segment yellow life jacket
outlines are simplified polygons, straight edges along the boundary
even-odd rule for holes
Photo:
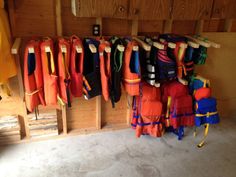
[[[8,83],[7,82],[8,78],[15,76],[17,73],[16,65],[14,59],[14,58],[11,54],[11,47],[10,30],[7,15],[4,9],[4,1],[2,0],[0,0],[0,72],[0,85]]]

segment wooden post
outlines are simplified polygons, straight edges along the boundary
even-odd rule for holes
[[[96,97],[96,127],[97,129],[101,129],[102,127],[102,122],[101,118],[102,120],[101,113],[102,109],[101,104],[101,95],[100,95]],[[96,24],[100,25],[100,34],[102,37],[102,19],[103,18],[100,17],[96,18]]]
[[[131,108],[129,103],[131,103],[133,97],[127,94],[127,108],[126,119],[126,123],[129,127],[130,126],[131,120],[130,121]],[[133,20],[132,21],[132,26],[131,35],[133,36],[137,36],[138,34],[138,19],[137,17]]]
[[[61,0],[56,0],[56,5],[55,3],[56,11],[56,31],[58,36],[62,36],[63,34],[62,25],[61,10]]]
[[[16,38],[11,49],[11,53],[15,56],[15,60],[17,68],[17,77],[19,89],[19,92],[22,103],[23,104],[19,105],[21,108],[21,115],[18,115],[18,116],[21,120],[21,124],[24,124],[21,127],[23,128],[22,133],[26,138],[30,138],[30,133],[28,124],[27,111],[24,99],[24,90],[22,74],[20,58],[20,54],[19,53],[21,42],[21,38]]]
[[[101,125],[102,124],[101,119],[101,96],[97,96],[96,99],[96,127],[97,129],[101,129],[102,128]]]
[[[195,31],[196,34],[201,34],[203,30],[204,22],[204,20],[198,20],[197,23]]]
[[[172,26],[173,20],[171,19],[169,20],[165,20],[164,25],[163,32],[166,33],[171,33],[172,31]]]
[[[66,134],[68,133],[67,118],[67,106],[66,105],[62,105],[61,107],[62,115],[62,119],[63,129],[63,133]]]

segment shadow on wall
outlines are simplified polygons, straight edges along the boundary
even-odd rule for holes
[[[203,33],[202,35],[210,39],[211,40],[221,44],[221,49],[209,48],[208,51],[208,57],[205,65],[200,66],[196,66],[197,73],[206,78],[210,79],[212,91],[213,96],[217,98],[218,104],[218,110],[221,116],[227,118],[236,116],[236,91],[235,93],[236,87],[235,81],[236,69],[235,70],[236,62],[235,58],[236,44],[236,33],[220,33]]]

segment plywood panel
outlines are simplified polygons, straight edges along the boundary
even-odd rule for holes
[[[214,4],[212,12],[212,18],[217,18],[221,19],[226,18],[236,18],[236,12],[235,14],[236,8],[236,1],[234,0],[214,0]]]
[[[154,20],[156,21],[150,20],[139,20],[138,25],[138,35],[156,35],[160,33],[162,33],[163,27],[163,21],[161,20],[158,21]]]
[[[13,31],[14,36],[18,36],[22,37],[27,36],[52,36],[56,35],[55,16],[54,5],[54,1],[42,0],[38,1],[30,0],[24,1],[26,0],[18,0],[13,2],[16,2],[14,3],[9,3],[9,9],[13,9],[14,15],[15,16],[10,18],[14,19],[14,24],[15,25]]]
[[[205,65],[200,66],[196,67],[196,71],[205,77],[210,79],[212,88],[213,94],[218,100],[218,108],[221,116],[227,117],[231,117],[236,115],[236,94],[235,89],[236,91],[236,86],[234,83],[236,73],[235,70],[236,62],[235,58],[236,44],[236,33],[203,33],[202,35],[208,38],[221,44],[221,49],[210,48],[208,51],[208,58]]]
[[[115,104],[115,108],[112,108],[112,106],[111,101],[106,102],[102,97],[102,126],[118,124],[126,124],[127,106],[127,98],[125,92],[124,94],[124,90],[121,91],[123,92],[121,98],[119,102]]]
[[[231,32],[236,32],[236,20],[233,20],[231,30]]]
[[[71,11],[71,6],[70,1],[66,0],[62,0],[62,27],[63,35],[65,36],[69,36],[75,34],[79,36],[91,36],[92,34],[92,30],[93,24],[97,23],[96,22],[96,18],[79,18],[74,16]]]
[[[68,129],[69,131],[75,129],[83,129],[87,128],[96,127],[96,98],[90,99],[91,100],[86,100],[83,98],[74,98],[72,102],[72,107],[67,109],[67,119]]]
[[[194,34],[195,32],[196,25],[196,21],[192,20],[184,20],[186,21],[179,20],[175,20],[174,22],[173,20],[172,29],[172,33],[181,34]]]
[[[174,0],[173,7],[173,19],[180,20],[189,20],[204,19],[208,19],[210,18],[213,1],[214,0]]]
[[[148,2],[145,0],[130,0],[130,4],[129,17],[132,18],[137,18],[141,20],[152,20],[169,19],[170,17],[170,12],[171,4],[171,0],[149,0]]]
[[[217,19],[213,19],[215,20],[206,20],[204,21],[203,30],[205,32],[222,32],[224,31],[224,27],[225,21],[223,20]]]
[[[121,18],[127,18],[128,8],[128,1],[126,0],[83,0],[77,0],[77,9],[76,13],[77,17],[102,17]]]
[[[117,19],[113,19],[105,18],[102,20],[103,28],[103,35],[107,35],[109,36],[116,35],[120,36],[118,35],[131,35],[131,21],[129,20]]]

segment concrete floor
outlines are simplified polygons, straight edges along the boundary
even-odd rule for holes
[[[178,141],[173,134],[166,134],[163,138],[159,139],[151,138],[146,136],[139,139],[135,138],[133,130],[129,129],[118,131],[76,136],[61,139],[0,147],[0,177],[94,177],[133,177],[205,177],[236,177],[236,121],[225,121],[218,126],[211,127],[205,147],[198,149],[196,145],[202,137],[194,138],[192,137],[193,130],[186,130],[186,135],[182,141]]]

